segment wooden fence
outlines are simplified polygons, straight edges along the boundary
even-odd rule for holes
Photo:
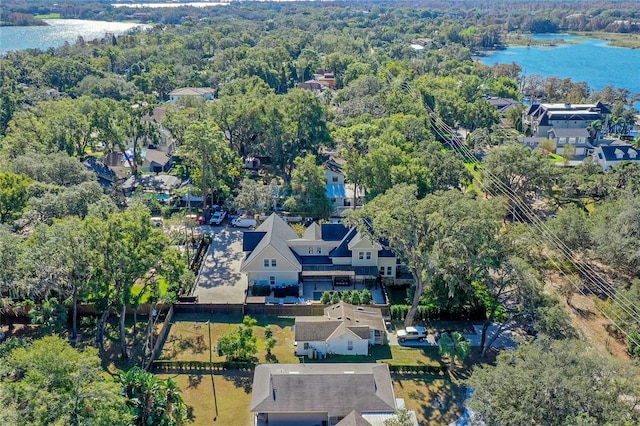
[[[173,304],[174,312],[182,314],[214,314],[237,315],[264,316],[281,316],[285,317],[308,316],[321,316],[328,305],[318,304],[302,305],[298,304],[284,305],[276,305],[260,303],[234,304],[215,304],[207,303],[183,302]],[[389,305],[379,305],[367,305],[380,309],[384,318],[390,316]]]
[[[240,304],[222,304],[200,303],[174,303],[173,308],[175,313],[186,314],[184,313],[211,314],[243,315],[244,315],[244,305]]]
[[[164,320],[163,325],[152,350],[152,354],[150,358],[145,366],[145,370],[149,370],[150,367],[155,360],[160,354],[163,346],[166,340],[170,327],[174,312],[173,306],[171,306]]]

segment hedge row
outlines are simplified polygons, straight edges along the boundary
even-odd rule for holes
[[[416,374],[433,374],[440,375],[445,374],[447,370],[447,366],[443,365],[442,366],[430,365],[389,365],[389,370],[393,373]]]
[[[462,319],[481,319],[485,318],[485,314],[483,308],[470,309],[446,310],[436,306],[426,306],[420,305],[416,313],[415,320],[419,322],[425,322],[437,320]],[[389,305],[390,314],[392,319],[402,321],[404,320],[412,305],[398,305]]]
[[[205,361],[182,361],[160,360],[155,360],[152,365],[154,370],[184,371],[195,370],[204,370],[208,371],[211,366],[212,371],[233,370],[253,370],[256,364],[252,362],[234,362],[230,361],[224,362],[214,362],[210,363]]]

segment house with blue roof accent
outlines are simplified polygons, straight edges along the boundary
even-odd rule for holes
[[[351,183],[346,183],[344,174],[342,170],[342,164],[333,157],[324,163],[326,183],[326,196],[332,203],[334,207],[333,216],[339,217],[346,210],[356,208],[363,205],[364,201],[364,192],[363,188]]]
[[[379,277],[392,278],[396,277],[397,259],[395,254],[353,227],[330,223],[324,224],[312,223],[300,237],[281,217],[273,213],[256,230],[245,232],[243,236],[243,250],[245,254],[240,271],[246,275],[249,285],[269,285],[273,287],[300,286],[300,295],[302,295],[304,286],[309,284],[313,289],[327,285],[331,288],[342,285],[349,286],[356,282]]]

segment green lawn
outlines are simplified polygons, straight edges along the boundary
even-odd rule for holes
[[[552,162],[564,162],[564,158],[563,157],[559,155],[554,153],[550,153],[549,156],[549,157]]]
[[[59,19],[61,18],[61,14],[59,13],[50,13],[48,14],[44,14],[36,15],[32,16],[36,19]]]
[[[225,361],[226,357],[217,355],[217,339],[222,335],[230,332],[241,323],[242,317],[235,315],[176,315],[173,319],[170,330],[159,359],[164,360],[187,361],[209,361],[209,342],[207,320],[211,318],[211,333],[212,359],[215,363]],[[295,321],[291,318],[267,317],[257,317],[258,323],[254,331],[258,339],[258,352],[256,356],[259,363],[299,363],[300,359],[295,355],[294,336],[293,326]],[[360,363],[371,362],[383,362],[393,365],[430,365],[439,366],[442,362],[437,347],[427,347],[415,348],[393,345],[372,346],[369,356],[334,355],[322,360],[309,360],[305,362],[356,362]],[[267,355],[265,347],[264,326],[270,324],[277,343],[270,356]]]
[[[222,372],[214,376],[218,406],[218,416],[214,422],[215,412],[211,376],[207,374],[158,375],[163,378],[173,377],[183,391],[183,397],[189,408],[193,424],[203,424],[207,423],[245,426],[252,421],[249,410],[253,374],[249,372]],[[446,374],[442,376],[422,375],[392,374],[394,389],[398,398],[404,398],[407,407],[416,411],[420,423],[426,425],[449,424],[461,415],[464,396],[464,388],[456,377],[468,374],[468,368],[457,370],[455,375]],[[216,349],[217,337],[232,330],[241,323],[243,317],[236,315],[183,314],[174,316],[160,359],[205,361],[209,360],[208,326],[206,322],[211,319],[212,352],[214,361],[225,361],[224,357],[218,357]],[[257,317],[258,323],[254,331],[258,339],[257,362],[299,363],[300,359],[295,356],[293,343],[294,333],[292,329],[294,322],[293,318]],[[443,363],[436,347],[411,348],[394,345],[384,345],[371,348],[370,356],[335,356],[322,360],[305,360],[305,362],[383,362],[393,365],[421,364],[439,366]],[[273,357],[268,359],[264,347],[264,326],[271,324],[277,344],[273,351]],[[470,362],[475,362],[472,356]]]
[[[166,295],[168,288],[168,284],[163,278],[159,282],[160,296]],[[145,286],[141,284],[137,284],[132,287],[131,292],[133,296],[138,296]],[[142,297],[140,301],[141,304],[147,303],[151,295],[147,291]]]
[[[416,376],[398,375],[392,374],[392,380],[396,398],[403,398],[408,409],[415,410],[419,424],[426,425],[446,425],[458,419],[463,411],[462,405],[465,395],[464,387],[448,378],[438,379],[433,379]]]
[[[248,426],[253,424],[253,419],[249,410],[251,398],[251,389],[253,378],[253,372],[226,372],[222,374],[216,374],[212,376],[208,374],[194,374],[190,375],[184,374],[175,375],[157,374],[160,379],[172,378],[182,390],[182,397],[187,405],[189,417],[191,424],[200,425]],[[214,385],[216,398],[214,401]],[[216,416],[216,401],[218,410]]]
[[[226,357],[217,355],[217,340],[221,335],[231,332],[242,322],[242,317],[235,315],[176,315],[173,319],[171,327],[159,359],[182,361],[209,361],[209,341],[207,320],[211,319],[211,343],[214,362],[225,361]],[[294,333],[292,329],[295,321],[291,318],[267,317],[257,317],[258,324],[253,331],[258,339],[258,346],[257,361],[261,363],[271,362],[276,363],[296,363],[300,360],[294,355]],[[277,343],[269,357],[266,352],[266,340],[264,336],[264,329],[265,325],[270,325]]]
[[[172,378],[182,390],[182,397],[187,405],[190,420],[194,425],[213,424],[236,426],[247,426],[252,424],[252,417],[249,411],[253,376],[252,372],[226,372],[212,376],[208,374],[183,374],[173,375],[159,374],[158,377],[162,379]],[[464,397],[464,388],[448,378],[438,379],[426,379],[422,377],[398,375],[393,374],[392,381],[396,397],[404,399],[408,408],[416,411],[419,423],[425,425],[443,425],[456,420],[462,413],[461,404]],[[216,417],[215,402],[217,402],[218,412]],[[214,402],[214,385],[216,398]],[[437,403],[443,408],[438,408]]]

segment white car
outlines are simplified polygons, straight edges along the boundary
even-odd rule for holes
[[[414,340],[421,341],[427,337],[426,330],[424,327],[418,326],[413,327],[407,327],[403,329],[397,331],[397,337],[399,342],[403,342],[407,340]]]
[[[244,215],[236,218],[232,221],[232,226],[235,227],[248,228],[255,227],[257,223],[256,219],[253,217]]]
[[[221,225],[223,221],[226,217],[226,212],[224,211],[216,211],[211,218],[209,222],[210,225]]]
[[[158,227],[162,227],[164,222],[163,223],[163,218],[159,217],[151,217],[150,219],[153,224]]]

